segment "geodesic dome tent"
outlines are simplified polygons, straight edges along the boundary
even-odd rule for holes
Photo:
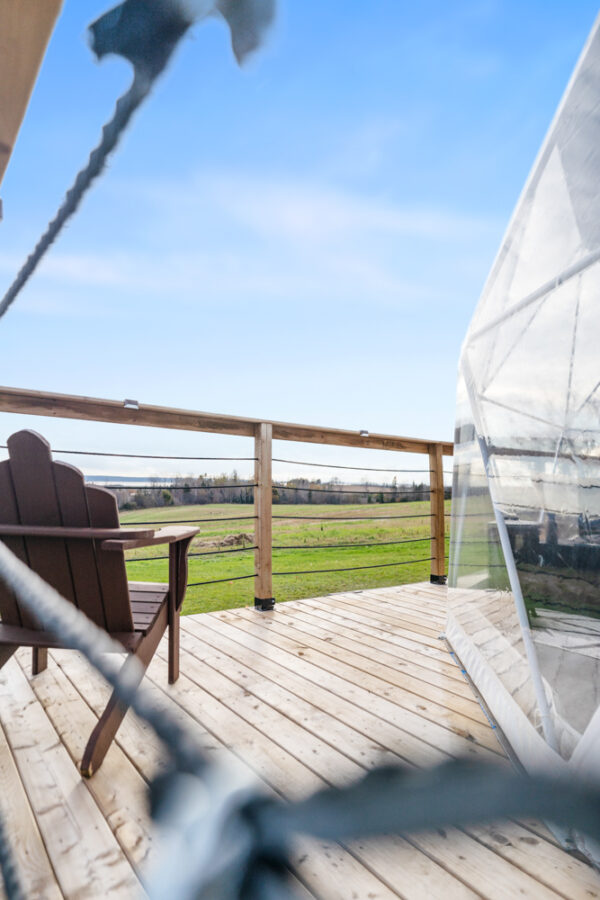
[[[600,30],[599,21],[595,24],[516,209],[463,343],[459,373],[449,578],[449,615],[447,635],[525,768],[556,767],[600,778]]]

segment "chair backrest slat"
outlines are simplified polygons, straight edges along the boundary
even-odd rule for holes
[[[7,441],[10,457],[10,467],[20,523],[24,525],[58,526],[62,525],[52,468],[52,462],[49,444],[40,436],[30,431],[21,431],[11,436]],[[74,596],[72,577],[65,542],[59,539],[37,538],[26,537],[24,541],[29,565],[44,580],[50,584],[64,597],[73,602]]]
[[[73,582],[75,602],[79,609],[98,625],[103,628],[107,627],[94,544],[92,540],[66,539],[65,543],[69,560]],[[54,462],[53,469],[62,522],[64,526],[87,527],[91,525],[82,473],[68,464]]]
[[[20,524],[10,469],[10,462],[6,460],[0,463],[0,522],[11,525]],[[3,623],[22,626],[27,622],[26,627],[30,627],[31,620],[23,617],[23,613],[13,593],[0,580],[0,613]],[[22,538],[5,538],[4,543],[19,559],[28,564],[24,541]]]
[[[111,632],[133,631],[133,622],[130,604],[124,555],[123,550],[102,550],[100,541],[95,541],[98,570],[103,599],[107,630]],[[89,486],[86,490],[91,527],[112,528],[119,527],[118,509],[115,497],[105,489]]]

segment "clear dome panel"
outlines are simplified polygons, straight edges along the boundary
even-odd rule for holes
[[[596,24],[520,200],[466,336],[460,358],[449,574],[449,614],[462,636],[464,652],[472,652],[472,668],[488,667],[479,687],[493,710],[509,698],[525,716],[512,734],[520,748],[535,747],[519,740],[518,729],[531,728],[568,761],[588,730],[598,732],[597,775],[600,769],[600,702],[600,280],[600,36]],[[528,766],[528,749],[521,749],[522,762]]]

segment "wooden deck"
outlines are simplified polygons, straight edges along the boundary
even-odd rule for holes
[[[475,697],[440,637],[445,621],[445,589],[424,584],[336,595],[279,605],[272,614],[243,609],[186,617],[182,623],[182,674],[176,685],[167,688],[166,646],[161,646],[145,680],[161,704],[169,696],[207,751],[231,753],[253,770],[271,790],[294,799],[325,784],[342,783],[383,760],[428,766],[460,753],[501,761],[505,754]],[[146,782],[164,762],[164,751],[148,728],[129,713],[101,769],[86,782],[76,769],[97,714],[106,702],[107,687],[75,652],[53,651],[48,670],[32,679],[29,673],[29,653],[21,650],[0,673],[0,807],[8,819],[28,896],[48,898],[142,897],[144,873],[155,851],[145,797]],[[600,898],[600,878],[591,868],[563,852],[543,826],[527,821],[338,846],[306,841],[296,848],[300,896],[362,900],[404,898]]]

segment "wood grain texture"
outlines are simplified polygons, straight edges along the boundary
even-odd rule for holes
[[[284,615],[289,615],[293,625],[301,630],[307,629],[309,634],[318,635],[333,645],[362,655],[374,663],[390,667],[395,671],[410,673],[412,677],[443,690],[445,694],[454,693],[472,703],[474,699],[472,691],[455,663],[439,663],[423,667],[419,654],[404,650],[400,653],[381,638],[373,637],[361,630],[348,628],[341,616],[335,621],[332,616],[304,612],[300,609],[289,610],[284,605],[280,611]]]
[[[145,780],[116,744],[109,751],[103,765],[93,779],[85,781],[85,785],[101,809],[117,841],[131,866],[141,869],[151,860],[155,850],[152,825],[147,807],[147,785]],[[31,680],[30,685],[75,765],[80,764],[84,751],[86,737],[94,727],[96,718],[77,686],[77,681],[70,680],[56,663],[40,678]],[[76,654],[67,654],[78,659],[81,672],[81,658]],[[27,658],[20,656],[19,661],[22,667]]]
[[[16,859],[21,882],[27,896],[42,896],[51,900],[61,900],[63,895],[56,881],[49,858],[26,793],[20,778],[14,758],[3,729],[0,726],[0,812],[5,822],[9,824],[9,835],[11,850]]]
[[[335,653],[328,653],[311,638],[305,637],[301,640],[285,635],[271,618],[257,623],[250,616],[238,615],[228,612],[215,614],[210,626],[230,635],[233,629],[244,632],[250,648],[255,649],[259,647],[273,658],[280,659],[284,653],[287,663],[317,683],[328,675],[330,684],[357,705],[372,711],[428,742],[443,748],[460,744],[467,754],[474,752],[496,755],[501,752],[498,742],[481,713],[482,722],[457,713],[440,703],[398,687],[370,672],[368,665],[363,664],[357,669]]]
[[[62,0],[0,0],[0,183],[8,164],[51,33],[62,4]]]
[[[208,722],[211,733],[230,746],[236,746],[241,739],[241,758],[252,766],[270,786],[286,798],[295,799],[332,781],[342,783],[361,769],[332,749],[331,755],[323,742],[304,734],[300,746],[296,743],[301,732],[295,724],[266,705],[245,702],[243,718],[236,710],[244,699],[244,691],[229,687],[225,700],[222,693],[225,687],[223,680],[215,675],[201,684],[196,680],[199,674],[204,678],[208,671],[202,667],[194,672],[195,677],[189,678],[186,671],[191,660],[186,659],[184,674],[171,693],[177,703],[203,723]],[[393,838],[390,842],[395,850],[393,854],[383,852],[376,843],[365,853],[359,853],[353,844],[343,849],[364,866],[363,872],[355,871],[356,883],[351,882],[353,890],[366,900],[371,889],[377,891],[378,882],[388,883],[393,868],[395,880],[392,890],[402,896],[415,896],[415,876],[421,875],[421,890],[427,890],[427,896],[443,900],[444,892],[454,889],[457,897],[472,897],[471,891],[460,892],[461,885],[449,877],[438,865],[420,857],[402,838]],[[165,660],[158,657],[151,664],[158,684],[163,681]],[[327,897],[327,884],[321,889]],[[368,872],[373,880],[369,886]]]
[[[359,431],[239,417],[140,404],[138,409],[125,408],[122,401],[118,401],[4,387],[0,387],[0,410],[24,414],[120,423],[183,430],[242,435],[254,437],[257,427],[263,423],[272,425],[272,439],[390,450],[428,454],[432,442],[423,439],[373,433],[363,436]],[[441,441],[442,455],[453,456],[453,443]]]
[[[67,526],[58,527],[15,524],[11,525],[3,523],[0,526],[0,537],[35,537],[80,540],[100,539],[105,542],[114,541],[116,549],[130,549],[127,543],[131,541],[133,547],[144,546],[149,542],[154,543],[167,543],[177,538],[164,538],[153,540],[157,531],[146,529],[116,528],[99,528]]]
[[[40,704],[36,702],[30,687],[16,662],[12,660],[0,673],[0,707],[2,711],[2,723],[20,774],[21,781],[26,792],[62,892],[68,897],[113,896],[139,896],[140,884],[97,805],[85,786],[79,773]]]
[[[256,428],[255,443],[255,484],[256,482],[254,509],[256,518],[255,523],[255,587],[255,598],[262,600],[270,600],[273,596],[272,571],[272,428],[270,424],[263,423]]]
[[[445,513],[443,459],[442,448],[440,444],[432,444],[429,449],[430,479],[431,533],[432,540],[431,547],[432,562],[431,567],[431,575],[439,577],[444,576],[446,571],[445,550]]]

